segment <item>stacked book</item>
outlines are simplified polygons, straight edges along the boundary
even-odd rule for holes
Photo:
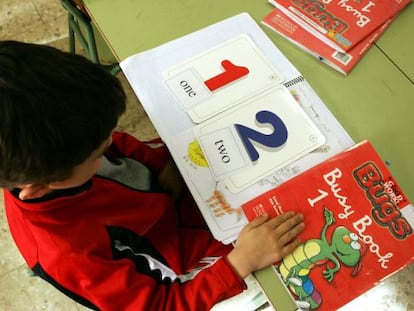
[[[268,0],[275,8],[263,19],[262,23],[339,72],[345,75],[349,74],[362,57],[394,20],[403,9],[412,1],[410,0],[290,0]]]

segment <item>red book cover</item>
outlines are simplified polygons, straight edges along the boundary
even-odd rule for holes
[[[301,235],[302,245],[275,265],[284,282],[296,299],[298,307],[321,310],[336,310],[374,286],[384,279],[412,262],[414,258],[414,208],[373,147],[368,141],[364,141],[344,151],[248,202],[242,205],[242,209],[249,220],[265,212],[274,217],[290,209],[305,214],[305,230]]]
[[[271,3],[304,27],[315,31],[330,43],[334,44],[337,50],[343,51],[347,51],[356,45],[366,37],[372,33],[392,17],[397,15],[411,0],[270,0]]]
[[[389,26],[395,18],[395,17],[388,20],[372,33],[346,52],[341,52],[330,46],[322,42],[304,29],[297,23],[279,9],[275,8],[262,21],[263,24],[276,32],[315,57],[322,62],[328,65],[337,71],[345,75],[349,74],[351,71],[373,44]]]

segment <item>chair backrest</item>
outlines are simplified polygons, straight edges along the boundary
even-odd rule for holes
[[[96,42],[90,16],[88,14],[81,1],[77,0],[59,0],[61,4],[66,10],[68,13],[69,41],[69,48],[71,53],[75,54],[75,35],[87,54],[89,59],[96,64],[100,64]],[[118,73],[120,69],[119,64],[115,63],[116,64],[103,65],[107,70],[113,74]]]
[[[73,0],[60,0],[60,2],[65,9],[67,10],[68,14],[69,40],[70,46],[70,52],[75,54],[75,35],[82,46],[88,55],[90,60],[95,63],[99,63],[98,51],[97,51],[95,38],[90,18],[87,14],[83,7],[79,7]]]
[[[64,8],[71,14],[75,17],[79,19],[82,23],[90,23],[90,18],[86,10],[81,1],[77,0],[60,0],[61,3]]]

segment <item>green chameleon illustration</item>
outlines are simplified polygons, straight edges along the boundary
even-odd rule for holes
[[[303,243],[292,253],[284,258],[278,266],[279,271],[285,283],[296,296],[298,308],[307,309],[316,309],[322,304],[322,295],[315,287],[309,276],[311,270],[317,266],[324,266],[325,268],[322,273],[324,277],[328,282],[332,282],[336,273],[340,270],[342,264],[348,267],[355,267],[353,275],[358,273],[360,268],[361,251],[361,245],[358,241],[358,236],[343,226],[337,226],[332,233],[331,244],[326,237],[328,227],[335,223],[335,219],[332,212],[325,207],[323,213],[325,223],[320,235],[320,239],[310,239]]]

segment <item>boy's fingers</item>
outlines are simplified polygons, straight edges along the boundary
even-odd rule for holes
[[[289,254],[293,252],[296,248],[300,246],[301,242],[302,243],[300,239],[295,239],[290,243],[284,246],[283,251],[283,257],[284,257]]]
[[[303,215],[301,214],[296,214],[292,211],[290,211],[285,213],[270,220],[269,223],[272,229],[277,230],[275,229],[282,230],[281,234],[288,230],[295,225],[303,220]],[[283,228],[278,228],[281,226]]]
[[[286,245],[296,238],[296,236],[304,230],[305,226],[303,222],[299,222],[301,223],[298,223],[287,231],[281,234],[281,235],[279,238],[280,241],[282,245]]]
[[[259,226],[265,222],[266,222],[269,216],[265,212],[265,214],[260,215],[252,220],[246,227],[251,228],[253,228]]]
[[[293,249],[297,247],[299,239],[296,239],[297,235],[303,231],[305,227],[303,220],[304,218],[302,214],[296,214],[293,212],[287,212],[287,213],[280,215],[278,221],[275,221],[272,223],[274,230],[276,238],[278,239],[281,245],[285,247],[294,242],[293,246],[290,246],[289,249]]]
[[[287,212],[282,214],[274,218],[269,221],[269,225],[270,225],[272,229],[276,229],[279,226],[284,223],[289,219],[295,215],[293,211],[289,211]]]

